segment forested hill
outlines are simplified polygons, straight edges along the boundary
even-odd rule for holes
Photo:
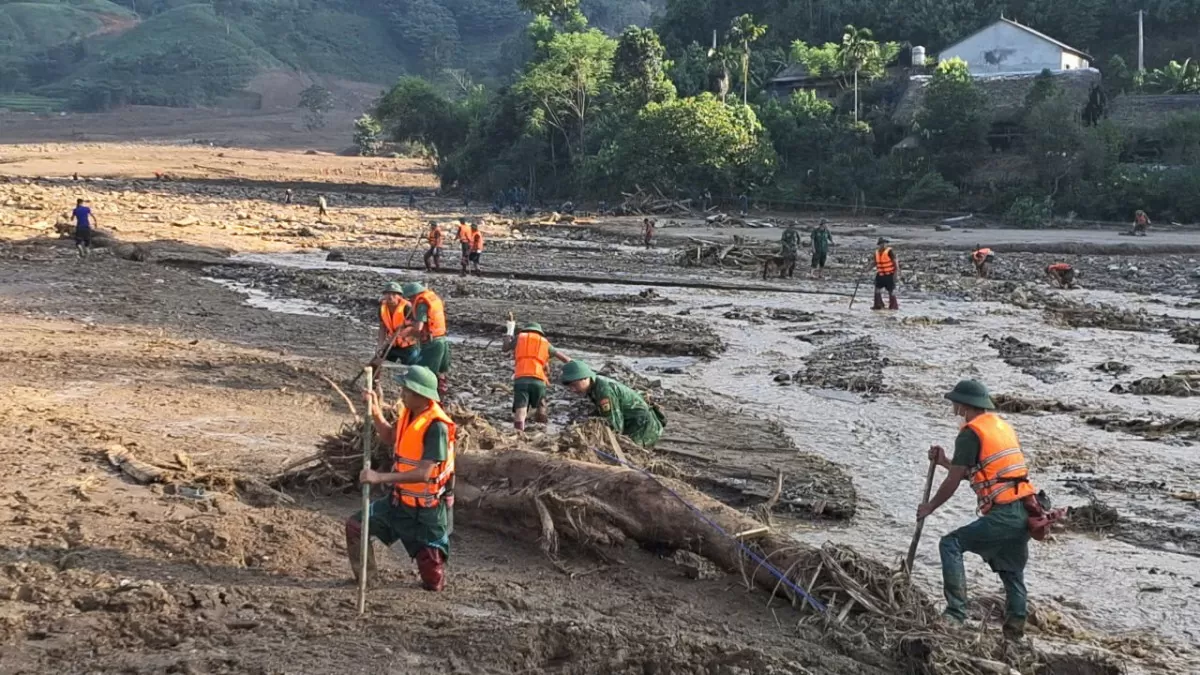
[[[386,85],[404,74],[438,75],[447,68],[465,70],[477,81],[498,80],[523,64],[528,43],[522,35],[532,16],[519,8],[516,0],[118,0],[0,0],[0,107],[102,109],[128,103],[182,106],[211,104],[245,87],[253,76],[265,70],[281,68]],[[586,0],[582,5],[593,25],[615,32],[630,24],[646,25],[663,0]]]

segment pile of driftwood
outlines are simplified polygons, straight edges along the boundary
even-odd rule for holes
[[[677,256],[677,264],[687,267],[705,267],[709,266],[741,268],[754,268],[760,266],[764,259],[774,256],[777,251],[771,246],[746,242],[740,237],[735,237],[732,243],[715,242],[689,236],[689,243]]]
[[[1153,395],[1183,397],[1200,396],[1200,371],[1182,371],[1172,375],[1165,375],[1155,378],[1142,378],[1126,385],[1118,383],[1111,388],[1112,393],[1143,395]]]
[[[671,213],[682,214],[691,213],[691,199],[678,200],[666,196],[656,186],[649,192],[639,186],[633,193],[623,192],[623,202],[613,210],[613,214],[627,216],[667,214]]]

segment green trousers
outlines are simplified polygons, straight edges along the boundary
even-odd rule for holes
[[[963,556],[964,552],[973,552],[982,557],[1000,577],[1006,594],[1005,631],[1019,633],[1023,631],[1027,613],[1027,593],[1024,581],[1024,570],[1027,563],[1029,535],[1027,525],[1027,511],[1021,502],[994,506],[987,515],[944,536],[939,546],[942,565],[944,592],[947,603],[946,616],[960,622],[966,620],[967,586]]]

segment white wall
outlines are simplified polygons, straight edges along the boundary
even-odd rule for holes
[[[1086,61],[1039,37],[1008,24],[1000,22],[993,25],[955,45],[951,46],[939,54],[939,60],[944,61],[956,57],[966,61],[973,74],[1040,72],[1044,69],[1054,70],[1086,68]]]
[[[1061,69],[1066,70],[1072,70],[1085,69],[1090,66],[1089,61],[1076,54],[1064,51],[1062,54],[1062,62]]]

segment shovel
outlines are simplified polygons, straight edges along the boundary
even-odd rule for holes
[[[370,546],[369,532],[370,512],[370,497],[371,485],[364,483],[361,487],[362,514],[362,528],[360,544],[360,556],[359,583],[357,607],[360,614],[365,612],[369,552]],[[373,434],[374,428],[371,407],[369,406],[364,418],[364,426],[362,434],[362,469],[366,470],[371,468],[371,457],[374,443]],[[371,391],[373,387],[373,370],[368,365],[363,371],[367,391]]]
[[[904,566],[904,570],[906,574],[911,574],[912,567],[918,545],[922,532],[925,518],[920,518],[917,523],[917,527],[914,533],[906,558]],[[928,468],[923,497],[921,504],[927,503],[929,500],[934,476],[937,465],[936,461],[931,459]]]

